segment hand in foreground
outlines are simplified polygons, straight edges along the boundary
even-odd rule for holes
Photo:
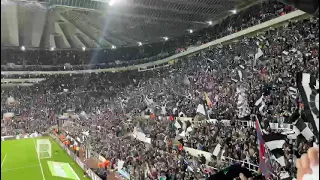
[[[319,148],[317,147],[313,147],[309,149],[307,153],[303,154],[300,159],[297,159],[296,164],[296,166],[298,170],[297,175],[297,179],[300,180],[319,180]],[[314,175],[312,179],[310,175],[311,174],[313,174]],[[315,169],[316,168],[318,169]]]

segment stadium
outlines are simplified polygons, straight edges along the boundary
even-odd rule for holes
[[[301,1],[281,0],[1,0],[1,179],[8,180],[156,180],[319,180],[319,22],[318,1],[308,0]]]

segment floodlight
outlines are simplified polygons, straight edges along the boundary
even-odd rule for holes
[[[235,9],[230,11],[231,12],[234,14],[238,13],[237,12],[237,10]]]
[[[110,5],[108,6],[113,6],[115,4],[115,0],[109,0],[108,4]]]
[[[111,48],[112,49],[116,49],[116,46],[112,45]]]
[[[1,4],[3,4],[7,3],[7,0],[1,0]]]
[[[142,46],[142,42],[138,42],[138,45],[141,46]]]
[[[168,39],[168,37],[163,37],[163,38],[166,42]]]
[[[208,24],[211,25],[214,23],[212,21],[208,21]]]
[[[21,51],[25,51],[25,46],[21,46]]]
[[[50,50],[50,51],[54,51],[55,49],[55,47],[51,47]]]
[[[86,49],[86,47],[82,47],[82,50],[85,51]]]
[[[189,31],[189,33],[193,33],[193,30],[191,29],[187,31]]]

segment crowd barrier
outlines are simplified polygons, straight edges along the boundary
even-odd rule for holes
[[[87,172],[88,176],[93,180],[102,180],[99,176],[94,173],[91,169],[87,169],[85,166],[85,164],[79,159],[81,158],[79,158],[67,148],[66,148],[64,144],[62,144],[59,140],[58,141],[56,137],[50,134],[51,137],[65,150],[72,159],[74,159],[74,160],[83,170]]]
[[[175,120],[185,121],[189,121],[193,124],[212,123],[217,123],[218,121],[222,123],[227,126],[230,126],[231,124],[231,120],[223,119],[221,120],[213,119],[198,121],[194,121],[194,118],[188,117],[175,117]],[[292,124],[286,123],[269,123],[270,127],[273,129],[283,130],[286,131],[290,131],[294,130],[294,126]],[[243,127],[250,127],[255,128],[255,121],[243,120],[236,120],[237,124]],[[150,117],[149,115],[145,115],[141,118],[145,119],[149,119]],[[307,123],[305,124],[309,127],[310,125]],[[169,117],[166,118],[169,119]]]
[[[229,164],[240,164],[244,167],[250,170],[250,171],[257,172],[258,172],[259,166],[251,163],[247,161],[237,160],[233,159],[229,157],[225,157],[221,160],[228,163]]]
[[[285,123],[269,123],[270,127],[273,129],[281,130],[286,131],[290,131],[294,130],[294,126],[293,124]],[[218,121],[227,126],[230,126],[231,124],[231,120],[223,119],[224,120],[211,119],[210,120],[196,121],[192,121],[193,124],[211,123],[217,123]],[[242,127],[250,127],[255,128],[255,121],[243,120],[236,120],[237,124],[241,126]],[[190,118],[184,118],[184,120],[187,119],[189,119]],[[305,124],[309,127],[308,123]],[[180,117],[179,120],[181,120]]]
[[[13,140],[20,139],[28,138],[32,138],[36,137],[41,136],[40,134],[36,133],[31,133],[33,134],[28,135],[30,134],[21,134],[13,136],[12,135],[10,136],[1,136],[1,141]]]
[[[90,150],[89,157],[91,153],[93,156],[94,157],[98,159],[100,163],[101,162],[105,162],[106,160],[105,158],[96,152],[92,150]],[[129,179],[128,176],[128,172],[125,171],[121,169],[116,171],[115,170],[115,174],[117,174],[124,178]],[[72,137],[69,133],[69,132],[64,130],[64,131],[68,136],[69,139],[77,140],[78,142],[79,143],[83,143],[81,142],[80,142],[78,137]],[[61,144],[60,140],[59,143]],[[93,171],[92,173],[94,173]]]
[[[1,141],[12,140],[17,139],[17,136],[1,136]]]
[[[223,162],[225,162],[229,164],[235,164],[235,163],[243,165],[243,166],[251,171],[256,172],[258,171],[259,167],[259,166],[249,162],[248,161],[236,160],[229,157],[222,156],[220,159]],[[183,149],[191,155],[195,157],[199,157],[199,155],[203,155],[209,163],[211,160],[212,153],[206,152],[207,151],[202,151],[200,150],[187,147],[183,147],[185,148]],[[216,169],[215,167],[212,168]]]

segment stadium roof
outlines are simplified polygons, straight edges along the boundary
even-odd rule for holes
[[[58,48],[95,48],[100,46],[108,48],[114,48],[122,46],[134,46],[149,43],[163,41],[207,27],[214,24],[218,20],[230,14],[232,9],[240,9],[251,4],[256,0],[52,0],[26,1],[1,0],[1,46],[25,46],[26,48],[35,47]]]

